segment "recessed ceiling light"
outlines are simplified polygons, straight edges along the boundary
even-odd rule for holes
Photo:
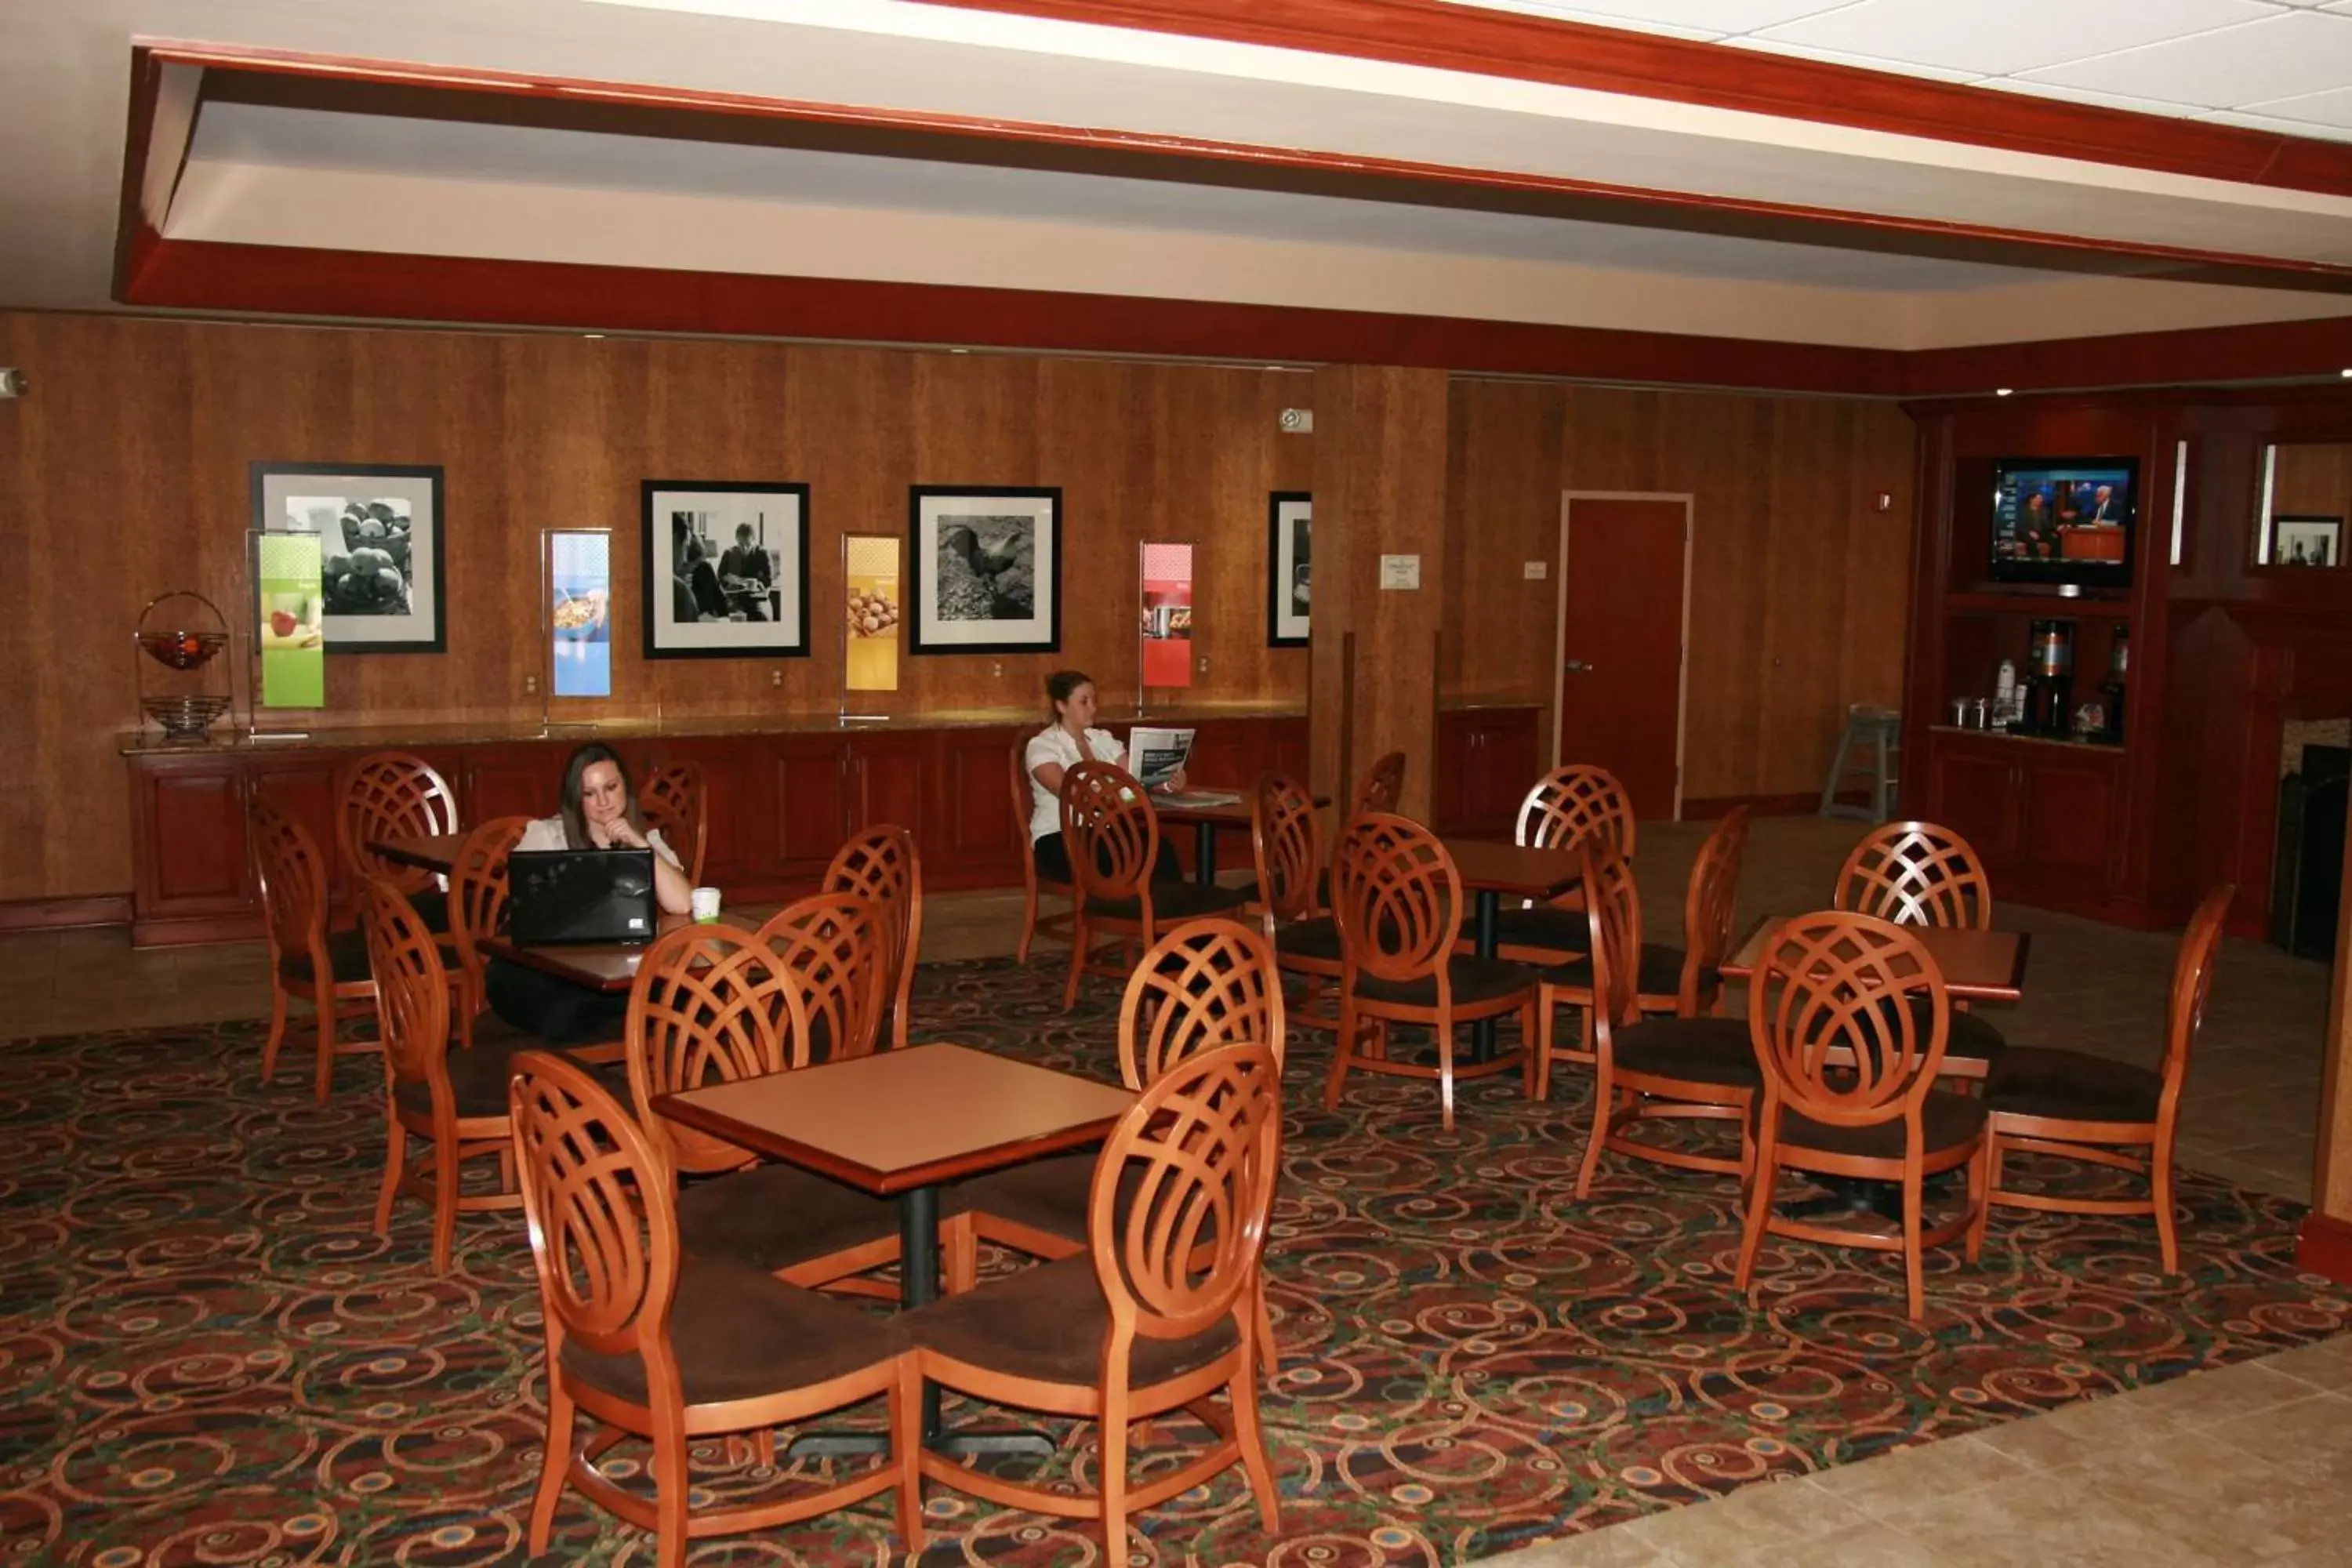
[[[593,341],[604,340],[605,334],[598,332],[583,333],[583,338]]]
[[[2352,368],[2347,368],[2339,371],[2339,375],[2346,378],[2352,378]]]
[[[968,348],[961,347],[951,347],[949,352],[958,354],[967,354],[971,351]]]
[[[2007,387],[1996,388],[1995,395],[2002,397],[2012,395],[2014,389]]]

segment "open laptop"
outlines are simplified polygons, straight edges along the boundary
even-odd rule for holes
[[[650,942],[657,931],[652,849],[578,850],[516,851],[509,858],[509,895],[507,912],[509,936],[520,945]]]

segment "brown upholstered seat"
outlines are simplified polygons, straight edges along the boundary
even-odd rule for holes
[[[895,1355],[904,1348],[905,1335],[898,1323],[731,1261],[688,1255],[682,1258],[667,1330],[686,1403],[691,1405],[756,1397],[784,1388],[819,1384]],[[637,1355],[600,1355],[568,1339],[561,1355],[566,1371],[594,1387],[635,1405],[647,1400],[643,1361]]]
[[[1672,995],[1680,990],[1686,954],[1682,947],[1645,942],[1641,947],[1636,983],[1642,995]],[[1591,984],[1591,967],[1589,954],[1544,970],[1544,979],[1554,985],[1589,991]],[[1588,921],[1586,912],[1580,910],[1520,911],[1530,914],[1539,912],[1554,914],[1582,927]],[[1710,989],[1717,978],[1711,965],[1702,972],[1702,987]],[[1558,945],[1548,940],[1528,945]],[[1507,942],[1516,940],[1507,935],[1503,940]]]
[[[1581,953],[1590,940],[1583,909],[1540,905],[1529,908],[1504,909],[1497,912],[1496,926],[1498,944],[1503,946]]]
[[[1337,965],[1342,959],[1341,942],[1335,920],[1328,916],[1319,916],[1276,925],[1274,938],[1278,959],[1321,960]]]
[[[1152,903],[1156,920],[1161,930],[1179,921],[1230,913],[1248,901],[1248,890],[1217,886],[1202,887],[1195,883],[1161,879],[1152,884]],[[1093,916],[1125,921],[1139,921],[1143,916],[1140,898],[1108,898],[1089,900],[1088,912]]]
[[[1454,1003],[1458,1005],[1496,1000],[1525,991],[1530,984],[1531,973],[1526,966],[1503,961],[1455,955],[1447,960]],[[1409,981],[1392,982],[1364,973],[1358,978],[1354,993],[1358,999],[1400,1005],[1433,1008],[1437,1003],[1437,981],[1433,973]]]
[[[1099,1377],[1111,1314],[1090,1255],[1082,1253],[997,1279],[972,1290],[942,1299],[909,1320],[917,1341],[927,1349],[1009,1375],[1060,1384],[1091,1384]],[[1209,1363],[1232,1351],[1237,1342],[1233,1319],[1224,1316],[1202,1332],[1184,1341],[1136,1338],[1130,1376],[1138,1384],[1161,1382]]]
[[[1738,1088],[1761,1088],[1761,1078],[1748,1025],[1744,1019],[1712,1017],[1687,1019],[1666,1016],[1618,1026],[1613,1036],[1614,1063],[1620,1071]]]
[[[460,1118],[499,1117],[506,1113],[512,1056],[521,1049],[547,1049],[544,1041],[518,1032],[514,1037],[495,1041],[478,1040],[473,1049],[448,1052],[445,1068],[452,1091],[456,1114]],[[421,1115],[431,1114],[430,1085],[421,1079],[400,1083],[395,1095],[401,1108]]]
[[[1986,1086],[1985,1103],[1994,1112],[2076,1121],[2127,1123],[2152,1122],[2157,1119],[2164,1086],[2163,1076],[2150,1069],[2063,1048],[2014,1047],[2004,1053]]]
[[[1780,1126],[1781,1142],[1808,1149],[1874,1159],[1900,1160],[1904,1154],[1906,1130],[1900,1118],[1853,1128],[1819,1121],[1793,1111],[1783,1111]],[[1929,1154],[1967,1145],[1980,1136],[1989,1113],[1984,1100],[1943,1090],[1930,1090],[1922,1103],[1923,1152]]]
[[[2003,1060],[2010,1049],[2004,1035],[1998,1027],[1973,1012],[1962,1011],[1956,1007],[1948,1015],[1946,1059],[1958,1058],[1990,1065]]]
[[[362,934],[356,930],[329,934],[326,943],[331,982],[341,984],[369,981],[373,976]],[[280,976],[297,984],[309,985],[315,981],[315,966],[308,952],[295,952],[285,954],[278,963]]]
[[[727,1259],[772,1275],[806,1261],[897,1237],[898,1224],[896,1206],[813,1173],[785,1164],[765,1164],[683,1185],[676,1204],[682,1246],[692,1256]]]
[[[1098,1152],[1091,1150],[1081,1153],[1052,1156],[1000,1170],[961,1184],[942,1195],[944,1212],[976,1212],[1082,1245],[1087,1237],[1087,1204]]]

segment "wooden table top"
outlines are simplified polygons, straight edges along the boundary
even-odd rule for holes
[[[445,876],[451,872],[467,836],[460,834],[371,839],[368,847],[387,859]]]
[[[2015,1002],[2021,999],[2030,946],[2028,933],[1937,927],[1906,927],[1908,933],[1917,938],[1943,972],[1949,995],[1971,1000]],[[1759,920],[1721,970],[1726,978],[1745,980],[1752,974],[1772,928],[1790,917],[1776,914]]]
[[[880,1196],[1026,1162],[1103,1139],[1137,1098],[1123,1089],[956,1044],[919,1046],[662,1096],[654,1102],[656,1111],[757,1152],[820,1172]]]
[[[522,946],[504,933],[481,940],[478,945],[482,952],[547,973],[583,987],[607,994],[621,994],[631,990],[641,959],[650,943],[572,943]],[[746,910],[725,909],[717,922],[755,930],[759,922]],[[690,915],[665,913],[657,917],[657,938],[691,922]]]
[[[1488,840],[1446,838],[1444,842],[1465,889],[1545,900],[1553,898],[1581,883],[1581,859],[1578,851],[1557,847],[1531,847]]]
[[[1250,791],[1206,784],[1188,786],[1188,791],[1239,795],[1239,800],[1213,805],[1171,804],[1163,796],[1154,795],[1151,802],[1160,820],[1165,823],[1244,827],[1252,826],[1255,814]],[[1329,795],[1314,796],[1314,805],[1318,808],[1330,805]]]

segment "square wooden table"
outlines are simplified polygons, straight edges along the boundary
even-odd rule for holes
[[[2015,1003],[2021,999],[2030,946],[2029,933],[1938,927],[1905,927],[1906,932],[1918,940],[1943,973],[1948,995],[1964,1000]],[[1790,916],[1772,915],[1759,920],[1720,969],[1725,979],[1749,980],[1767,946],[1771,931]]]
[[[1499,899],[1507,895],[1543,901],[1559,896],[1581,882],[1581,856],[1565,847],[1534,847],[1486,840],[1448,839],[1443,841],[1465,889],[1474,893],[1474,952],[1484,960],[1497,957]],[[1487,1017],[1472,1025],[1471,1059],[1476,1063],[1493,1060],[1495,1050],[1496,1020]]]
[[[519,944],[509,934],[501,933],[478,940],[480,952],[545,973],[593,991],[609,994],[625,994],[632,988],[641,960],[652,942],[620,942]],[[656,939],[692,922],[691,915],[664,912],[656,917]],[[757,922],[734,910],[723,910],[715,922],[755,930]]]
[[[1189,786],[1185,794],[1210,793],[1234,794],[1240,798],[1217,804],[1183,804],[1182,796],[1151,795],[1151,800],[1162,826],[1172,824],[1191,826],[1195,829],[1195,881],[1202,887],[1214,886],[1217,867],[1216,835],[1221,828],[1250,829],[1254,825],[1254,808],[1250,791],[1219,790],[1213,785]],[[1329,805],[1329,795],[1313,796],[1313,803],[1318,809]]]
[[[898,1199],[901,1244],[900,1301],[910,1309],[935,1300],[938,1292],[939,1185],[1096,1142],[1107,1137],[1138,1097],[1128,1089],[959,1045],[938,1042],[657,1097],[655,1111],[751,1151],[810,1169],[867,1193]],[[1034,1438],[952,1437],[941,1433],[937,1389],[925,1388],[923,1415],[926,1445],[945,1450],[997,1452],[1034,1447]],[[824,1437],[795,1451],[851,1452],[871,1439]]]

